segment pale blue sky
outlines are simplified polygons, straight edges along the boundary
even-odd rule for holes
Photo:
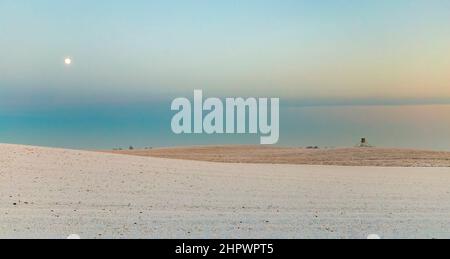
[[[357,110],[356,116],[351,109],[342,109],[342,113],[327,115],[335,109],[313,111],[294,110],[300,106],[316,105],[450,103],[450,1],[445,0],[154,0],[0,0],[0,142],[72,147],[104,148],[130,145],[171,145],[217,143],[258,143],[244,136],[196,138],[172,135],[170,129],[170,102],[172,98],[192,95],[194,88],[203,89],[205,96],[265,96],[282,98],[282,129],[281,144],[304,145],[353,145],[353,140],[365,135],[379,144],[433,148],[446,148],[450,142],[448,134],[449,122],[432,116],[448,112],[448,108],[424,109],[422,119],[404,118],[405,111],[413,111],[416,115],[421,108],[388,109],[378,108]],[[375,114],[379,123],[385,111],[392,111],[388,124],[374,124],[364,119]],[[71,66],[64,66],[65,56],[74,59]],[[399,116],[399,123],[395,123],[395,116]],[[429,128],[436,130],[430,134]]]
[[[95,91],[102,93],[113,92],[132,94],[144,94],[189,92],[196,87],[214,94],[253,94],[308,98],[425,98],[450,97],[448,70],[450,55],[450,2],[445,0],[379,0],[375,1],[363,0],[268,0],[228,1],[206,0],[133,1],[105,0],[92,1],[84,0],[0,0],[0,83],[3,89],[12,88],[16,91],[41,90],[68,92]],[[65,56],[73,57],[74,65],[68,69],[61,63]]]

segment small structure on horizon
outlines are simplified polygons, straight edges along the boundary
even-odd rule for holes
[[[361,138],[361,140],[359,146],[360,147],[371,147],[373,146],[369,144],[367,140],[367,138]]]

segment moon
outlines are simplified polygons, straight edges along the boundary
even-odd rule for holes
[[[70,58],[66,58],[65,57],[64,62],[66,65],[71,65],[72,63],[72,59]]]

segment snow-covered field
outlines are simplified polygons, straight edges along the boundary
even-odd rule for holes
[[[74,233],[84,238],[365,238],[372,233],[385,238],[450,238],[450,168],[350,167],[253,164],[227,164],[166,159],[13,145],[0,145],[0,238],[65,238]]]

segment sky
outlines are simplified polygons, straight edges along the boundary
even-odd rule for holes
[[[247,1],[185,0],[151,1],[145,0],[124,1],[52,0],[0,0],[0,83],[3,91],[58,91],[62,93],[81,92],[144,94],[190,93],[194,88],[202,88],[214,94],[234,95],[256,93],[263,95],[303,98],[450,98],[450,76],[448,72],[450,65],[450,2],[445,0],[376,0],[322,0],[316,1],[294,0],[251,0]],[[72,57],[74,62],[70,69],[62,65],[65,56]]]
[[[82,127],[86,124],[95,124],[91,136],[95,141],[99,129],[111,129],[112,117],[120,116],[125,119],[116,121],[117,125],[143,124],[143,120],[130,115],[138,111],[149,114],[154,122],[160,125],[157,131],[164,132],[171,98],[192,95],[194,89],[202,89],[207,96],[246,96],[281,97],[283,104],[301,105],[450,104],[450,1],[444,0],[230,0],[135,0],[131,1],[113,0],[0,0],[0,125],[9,129],[0,141],[37,142],[31,137],[37,135],[30,128],[41,127],[41,133],[51,139],[68,128]],[[68,56],[73,62],[69,67],[63,63]],[[53,144],[70,146],[75,144],[58,142]]]

